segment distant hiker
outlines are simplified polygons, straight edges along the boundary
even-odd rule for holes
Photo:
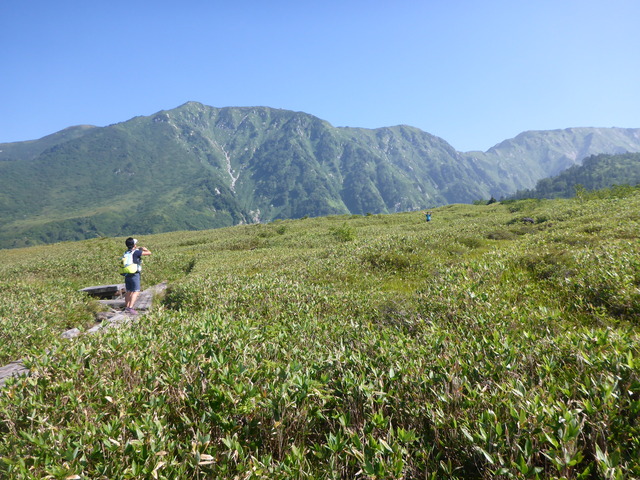
[[[125,240],[125,244],[128,249],[125,253],[125,257],[131,255],[132,261],[133,264],[137,265],[136,271],[133,273],[128,273],[124,274],[125,278],[125,312],[131,314],[136,315],[138,312],[133,308],[141,290],[141,257],[144,256],[151,255],[151,253],[146,247],[137,247],[137,239],[130,237]]]
[[[426,220],[426,222],[430,222],[431,220],[431,213],[430,211],[428,212],[424,212]]]

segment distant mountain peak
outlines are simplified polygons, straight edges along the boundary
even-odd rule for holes
[[[211,228],[259,221],[339,214],[387,213],[416,210],[451,203],[469,203],[478,199],[498,198],[522,189],[532,188],[536,182],[582,161],[586,156],[602,153],[640,152],[640,129],[573,128],[560,130],[524,132],[483,152],[461,153],[441,138],[405,124],[378,128],[337,127],[308,113],[265,107],[212,107],[191,100],[178,107],[104,127],[75,126],[34,141],[0,144],[0,248],[64,240],[74,240],[99,235],[123,235]],[[136,215],[122,214],[132,208]]]

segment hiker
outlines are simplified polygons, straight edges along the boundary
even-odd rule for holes
[[[125,253],[132,252],[133,262],[138,265],[137,272],[125,274],[125,312],[130,314],[137,315],[138,312],[133,308],[141,290],[141,257],[151,255],[151,252],[145,247],[137,247],[137,239],[130,237],[125,240],[125,244],[128,249]]]
[[[431,213],[430,211],[428,212],[424,212],[426,220],[426,222],[430,222],[431,220]]]

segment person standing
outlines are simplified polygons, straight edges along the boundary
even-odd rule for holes
[[[145,247],[138,247],[137,243],[137,239],[130,237],[125,240],[125,244],[128,249],[125,253],[132,252],[133,263],[138,264],[137,272],[125,274],[125,313],[136,315],[138,312],[133,308],[141,291],[141,257],[151,255],[151,252]]]

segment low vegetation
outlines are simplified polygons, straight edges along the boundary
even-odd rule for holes
[[[144,285],[167,280],[171,287],[155,310],[127,327],[65,341],[58,334],[68,327],[87,328],[98,305],[77,290],[83,286],[119,282],[115,266],[125,239],[107,238],[0,252],[0,364],[23,357],[32,375],[10,380],[0,391],[0,478],[114,479],[119,478],[474,479],[623,479],[640,477],[640,344],[637,331],[640,314],[640,188],[581,195],[571,200],[521,200],[483,205],[452,205],[435,209],[428,224],[421,213],[358,216],[344,215],[149,236],[139,239],[155,253],[145,262]]]

